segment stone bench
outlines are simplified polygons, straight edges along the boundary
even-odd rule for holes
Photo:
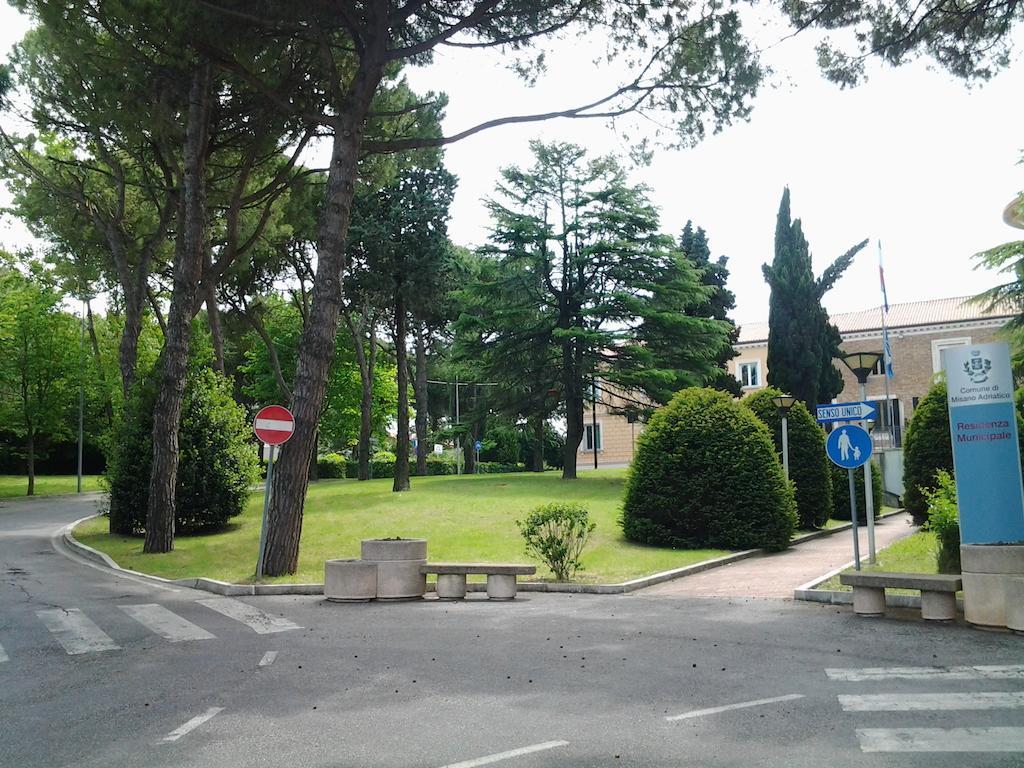
[[[950,621],[956,618],[956,592],[962,589],[962,578],[958,575],[934,575],[907,573],[875,572],[841,573],[840,578],[841,584],[853,587],[853,597],[854,613],[863,616],[882,616],[885,611],[885,588],[896,588],[921,591],[921,603],[922,619],[934,621]]]
[[[487,575],[487,597],[496,600],[510,600],[515,598],[517,590],[517,575],[532,575],[536,573],[536,567],[531,565],[480,563],[427,563],[419,568],[422,575],[437,574],[436,594],[440,600],[454,600],[463,599],[466,593],[467,575]]]

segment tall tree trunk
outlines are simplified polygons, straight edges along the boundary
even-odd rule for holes
[[[205,249],[204,272],[208,272],[208,279],[204,286],[205,294],[205,303],[207,310],[207,317],[211,335],[215,358],[214,367],[222,376],[226,372],[224,356],[224,339],[220,319],[220,315],[216,297],[216,289],[212,275],[212,260],[209,249]]]
[[[577,451],[584,433],[584,401],[578,369],[576,345],[571,339],[562,339],[562,366],[563,386],[566,410],[566,422],[567,428],[562,479],[577,479]]]
[[[205,175],[212,96],[210,63],[202,61],[194,69],[190,88],[183,171],[184,212],[182,235],[176,244],[174,282],[167,322],[167,333],[160,363],[162,369],[154,412],[152,436],[153,453],[149,491],[144,553],[167,552],[174,548],[175,492],[178,464],[178,432],[188,359],[191,321],[206,244],[206,198]]]
[[[109,426],[113,426],[114,416],[110,393],[107,387],[106,373],[103,367],[99,345],[95,327],[94,316],[91,310],[91,303],[86,300],[86,306],[87,326],[94,358],[96,364],[100,382],[104,395],[104,412]]]
[[[121,375],[123,395],[127,398],[134,383],[138,352],[138,345],[142,327],[144,296],[134,291],[125,289],[124,294],[124,328],[119,347],[119,366]]]
[[[27,496],[34,496],[35,478],[35,438],[33,429],[29,429],[27,436],[26,451],[28,481]]]
[[[416,475],[421,476],[427,475],[428,437],[428,395],[427,372],[426,343],[426,331],[425,324],[417,323],[415,334],[415,352],[416,366],[414,382],[414,391],[416,403],[415,431],[417,440],[416,455]]]
[[[369,105],[383,74],[383,67],[379,63],[372,66],[363,65],[345,105],[339,109],[332,150],[309,317],[300,339],[292,406],[295,422],[295,431],[274,472],[266,549],[264,560],[264,574],[275,576],[294,572],[297,566],[305,497],[308,485],[308,460],[314,445],[316,428],[322,408],[329,369],[334,356],[345,258],[345,248],[360,149]],[[379,41],[369,41],[376,47],[383,44]]]
[[[373,398],[373,391],[375,371],[376,349],[375,329],[371,327],[369,337],[370,348],[369,355],[361,354],[361,380],[362,388],[360,406],[360,429],[358,447],[358,480],[370,480],[370,457],[372,430]]]
[[[544,472],[545,426],[545,418],[539,415],[535,417],[533,426],[534,436],[534,447],[531,470],[534,472]]]
[[[401,282],[399,279],[395,296],[395,349],[397,372],[398,398],[397,407],[397,428],[396,459],[394,473],[393,492],[410,491],[409,464],[409,401],[408,392],[409,386],[408,365],[406,345],[407,341],[407,319]]]

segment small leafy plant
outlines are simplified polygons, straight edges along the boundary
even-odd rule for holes
[[[569,581],[576,572],[584,568],[579,558],[590,534],[597,525],[590,521],[588,510],[580,504],[551,503],[534,509],[524,521],[515,521],[526,543],[526,552],[544,562],[551,570],[558,581]]]
[[[942,573],[961,573],[959,520],[955,481],[953,477],[947,470],[940,469],[935,473],[936,487],[932,489],[922,488],[922,494],[927,502],[928,518],[925,527],[935,533],[938,541],[938,548],[936,552],[938,570]]]

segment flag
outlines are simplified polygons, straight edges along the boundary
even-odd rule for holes
[[[885,370],[886,378],[894,378],[893,359],[888,330],[887,328],[883,328],[883,351]]]
[[[882,265],[881,244],[879,240],[879,268],[880,284],[882,293],[884,310],[887,314],[889,307],[884,277],[884,270]]]

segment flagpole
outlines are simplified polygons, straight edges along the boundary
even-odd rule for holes
[[[895,429],[892,404],[890,397],[889,380],[890,361],[889,357],[891,350],[889,343],[887,324],[887,315],[888,305],[884,282],[884,274],[882,270],[882,249],[881,242],[879,239],[878,244],[879,264],[881,283],[883,295],[883,303],[881,307],[883,342],[883,367],[886,405],[888,420],[888,427],[890,438],[890,445],[896,448]]]

